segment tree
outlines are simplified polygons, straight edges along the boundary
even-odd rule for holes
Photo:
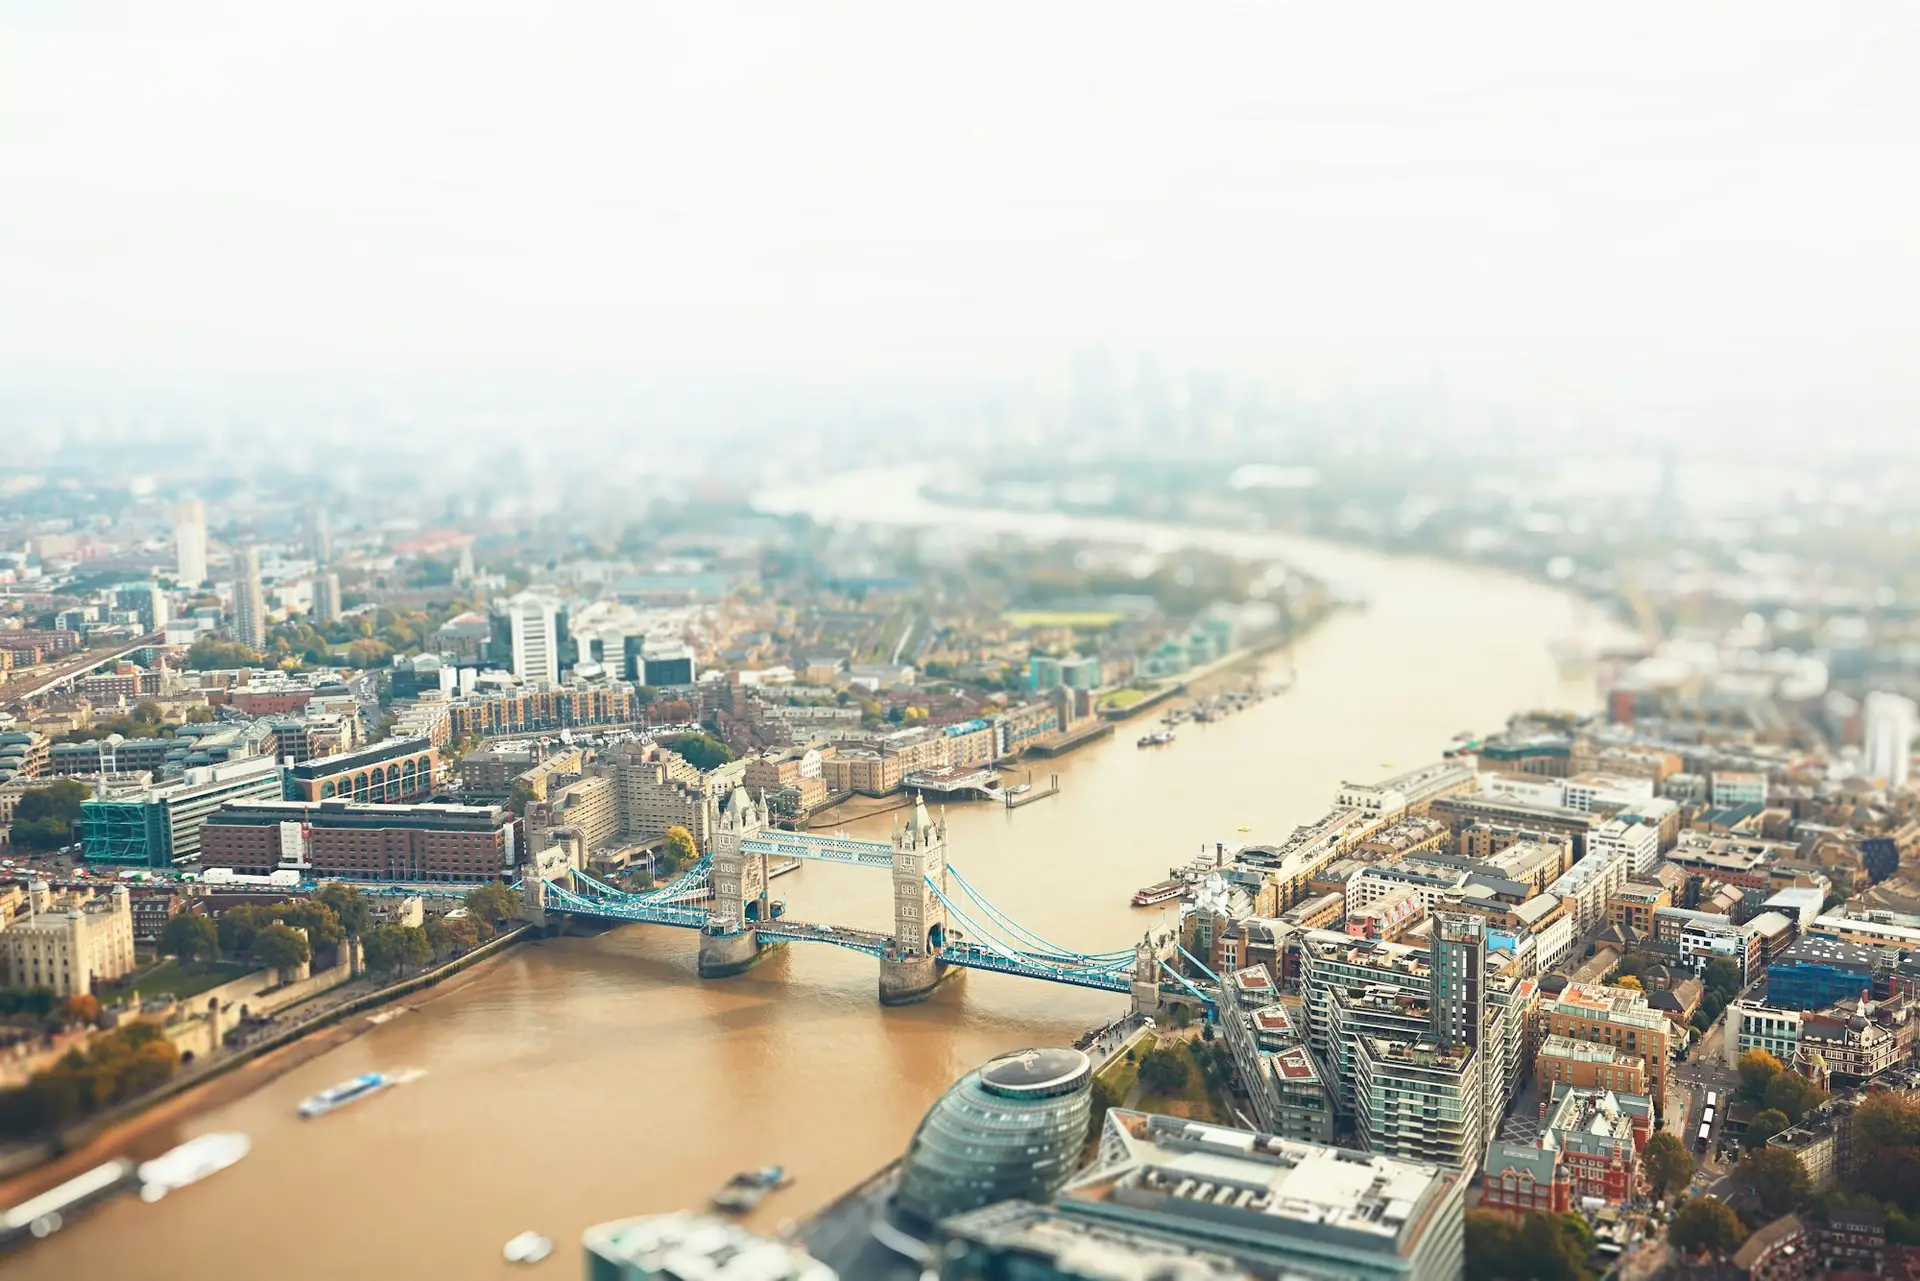
[[[422,925],[432,956],[437,959],[450,959],[476,947],[481,940],[481,925],[475,917],[469,914],[450,918],[436,915],[427,917]]]
[[[1909,1103],[1902,1095],[1877,1090],[1861,1100],[1854,1113],[1854,1128],[1856,1150],[1862,1158],[1869,1158],[1886,1149],[1920,1147],[1920,1104]]]
[[[1783,1069],[1779,1061],[1767,1051],[1756,1048],[1745,1051],[1739,1058],[1737,1068],[1741,1082],[1741,1092],[1756,1103],[1764,1101],[1768,1085]]]
[[[70,779],[64,779],[47,786],[27,791],[21,795],[15,806],[9,834],[12,843],[25,849],[40,850],[56,849],[70,842],[72,830],[80,816],[82,803],[89,798],[90,792],[85,785]]]
[[[1671,1131],[1659,1130],[1650,1136],[1642,1152],[1642,1165],[1648,1182],[1656,1197],[1670,1197],[1689,1184],[1694,1171],[1694,1160],[1681,1141]]]
[[[1790,1123],[1796,1123],[1811,1109],[1826,1101],[1828,1094],[1806,1077],[1795,1071],[1782,1071],[1768,1082],[1763,1097],[1767,1109],[1780,1111]]]
[[[392,656],[393,648],[384,641],[368,638],[353,640],[347,647],[347,657],[350,665],[357,668],[373,668],[386,663]]]
[[[1637,991],[1643,990],[1641,980],[1635,975],[1619,975],[1614,981],[1613,985],[1620,988]]]
[[[390,925],[373,928],[365,938],[366,959],[369,969],[382,973],[392,973],[405,968],[418,968],[432,958],[432,946],[424,928]]]
[[[371,923],[371,912],[365,896],[359,888],[338,882],[330,882],[319,889],[317,900],[332,910],[346,935],[359,938],[365,934]]]
[[[664,875],[672,875],[698,861],[697,846],[690,832],[682,826],[673,826],[668,828],[657,858],[658,864]]]
[[[378,926],[370,930],[363,938],[365,962],[369,970],[378,973],[391,973],[399,968],[401,952],[397,926]]]
[[[183,912],[170,918],[159,936],[158,949],[161,953],[172,956],[185,963],[214,957],[218,953],[219,935],[214,922],[208,918],[194,913]]]
[[[1754,1191],[1769,1218],[1776,1218],[1798,1207],[1807,1197],[1810,1185],[1807,1171],[1796,1154],[1783,1148],[1765,1146],[1748,1150],[1736,1168],[1735,1177]]]
[[[1862,1162],[1859,1175],[1851,1181],[1856,1188],[1871,1189],[1909,1214],[1920,1211],[1920,1150],[1912,1147],[1882,1147]]]
[[[314,900],[291,899],[269,908],[275,919],[305,932],[311,944],[329,948],[337,946],[346,936],[338,918],[329,906]]]
[[[187,668],[191,670],[225,670],[258,666],[264,661],[261,654],[242,644],[217,640],[211,637],[201,637],[188,649]]]
[[[81,993],[66,998],[61,1007],[61,1019],[66,1022],[91,1025],[98,1020],[101,1009],[99,1000],[91,994]]]
[[[1669,1241],[1678,1249],[1688,1252],[1704,1250],[1717,1255],[1733,1250],[1748,1234],[1733,1211],[1717,1198],[1709,1196],[1690,1199],[1677,1211],[1669,1228]]]
[[[259,931],[253,939],[252,951],[255,958],[260,964],[279,970],[285,970],[310,962],[311,950],[307,937],[292,927],[276,921]]]
[[[1139,1067],[1138,1080],[1149,1094],[1170,1095],[1185,1087],[1190,1077],[1191,1071],[1188,1058],[1168,1048],[1156,1048],[1146,1054]]]
[[[1790,1122],[1788,1116],[1781,1110],[1770,1107],[1756,1114],[1749,1123],[1743,1140],[1748,1147],[1757,1147],[1763,1145],[1773,1136],[1788,1128]]]
[[[1095,1140],[1102,1131],[1106,1114],[1113,1107],[1120,1106],[1123,1100],[1118,1097],[1110,1084],[1103,1077],[1095,1076],[1092,1083],[1091,1098],[1092,1103],[1089,1128],[1089,1141]]]
[[[424,929],[420,927],[398,927],[400,931],[399,947],[401,963],[408,968],[419,968],[425,965],[432,959],[432,949]]]
[[[269,919],[260,905],[244,904],[224,909],[215,920],[219,951],[229,956],[239,956],[250,952],[256,935]]]
[[[1740,968],[1735,962],[1722,958],[1712,958],[1707,963],[1702,973],[1703,986],[1720,997],[1722,1004],[1732,999],[1743,987]]]
[[[493,881],[477,887],[465,895],[465,904],[469,912],[482,921],[491,925],[513,917],[519,905],[511,889],[501,882]]]
[[[515,779],[511,784],[507,804],[508,808],[517,815],[524,817],[527,809],[535,801],[535,794],[531,783],[523,779]]]
[[[717,739],[705,734],[680,734],[666,740],[666,745],[689,763],[703,771],[708,771],[735,760],[735,754]]]
[[[1511,1216],[1496,1211],[1472,1210],[1465,1214],[1465,1276],[1468,1281],[1502,1281],[1506,1278],[1526,1275],[1517,1269],[1520,1224]]]
[[[1585,1281],[1590,1275],[1584,1263],[1591,1251],[1591,1234],[1578,1216],[1531,1211],[1519,1217],[1496,1211],[1468,1211],[1465,1224],[1466,1281]]]

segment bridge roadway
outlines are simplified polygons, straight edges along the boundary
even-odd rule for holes
[[[1131,990],[1131,967],[1025,953],[1011,946],[993,946],[957,938],[945,945],[937,959],[947,966],[982,970],[1119,993]],[[704,910],[682,906],[667,897],[632,895],[584,895],[547,880],[548,909],[554,912],[607,920],[695,929],[707,928],[708,919]],[[892,940],[888,933],[782,918],[754,924],[751,928],[763,941],[818,942],[838,946],[878,958],[884,955]]]
[[[839,834],[829,835],[792,832],[779,829],[765,829],[744,839],[741,844],[742,854],[833,862],[871,868],[888,868],[892,867],[893,849],[889,843],[859,840]]]
[[[11,682],[0,691],[9,706],[18,705],[43,696],[85,673],[105,664],[117,661],[139,650],[164,644],[164,632],[155,632],[134,640],[111,651],[86,653],[63,665],[52,674],[37,679],[37,683],[25,689],[16,689]]]

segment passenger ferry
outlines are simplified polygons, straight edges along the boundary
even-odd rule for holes
[[[298,1114],[303,1118],[309,1119],[318,1117],[378,1092],[397,1082],[397,1078],[384,1072],[369,1072],[310,1096],[299,1105]]]
[[[96,1167],[0,1214],[0,1245],[30,1238],[42,1239],[56,1232],[78,1212],[129,1185],[135,1177],[135,1164],[121,1158]]]
[[[219,1132],[196,1137],[158,1157],[140,1164],[137,1171],[141,1200],[150,1203],[156,1202],[172,1191],[186,1187],[235,1164],[250,1152],[250,1139],[245,1133]]]
[[[1164,730],[1149,735],[1143,736],[1137,740],[1137,746],[1142,748],[1167,745],[1173,741],[1175,736],[1171,730]]]
[[[1132,905],[1136,907],[1154,906],[1179,897],[1185,892],[1187,885],[1183,880],[1169,879],[1136,890],[1131,899]]]

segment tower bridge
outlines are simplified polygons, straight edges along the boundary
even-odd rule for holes
[[[884,1005],[923,1000],[948,974],[975,969],[1130,995],[1137,1009],[1153,1010],[1168,1000],[1210,1004],[1212,975],[1191,979],[1172,964],[1180,952],[1173,930],[1147,935],[1133,945],[1102,952],[1084,952],[1051,943],[994,905],[946,860],[946,825],[931,818],[923,800],[917,800],[907,822],[885,842],[776,829],[743,789],[735,789],[717,818],[709,854],[666,885],[641,893],[625,892],[592,877],[571,862],[549,856],[534,863],[520,883],[522,917],[543,925],[553,915],[699,930],[700,974],[711,979],[742,973],[756,962],[769,944],[822,943],[870,955],[879,961],[879,997]],[[775,916],[769,896],[769,860],[779,857],[885,869],[892,880],[893,929],[887,932]]]

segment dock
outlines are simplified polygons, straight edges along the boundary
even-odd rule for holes
[[[1050,775],[1044,786],[1035,786],[1029,791],[1017,796],[1009,793],[1004,794],[1004,802],[1007,809],[1012,810],[1033,802],[1057,795],[1061,790],[1057,775]]]

